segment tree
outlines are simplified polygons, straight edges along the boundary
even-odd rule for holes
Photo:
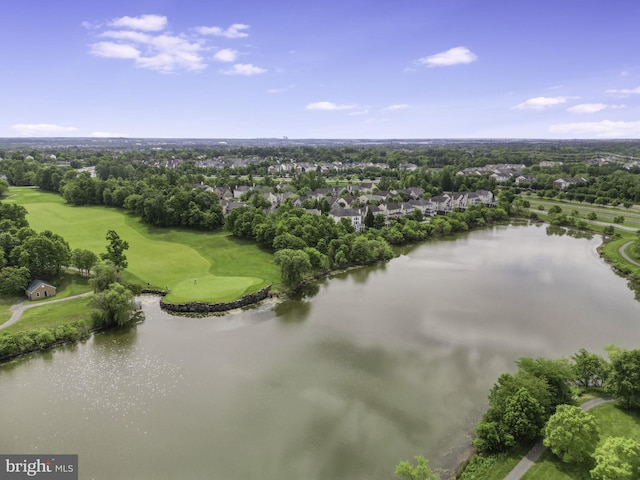
[[[28,284],[31,277],[29,270],[25,267],[15,267],[9,266],[1,269],[0,272],[0,295],[9,295],[18,294],[24,291]]]
[[[522,357],[516,363],[520,369],[546,381],[548,385],[548,389],[551,396],[551,413],[556,405],[574,403],[571,387],[575,379],[570,363],[566,359],[562,358],[556,360],[544,358],[538,358],[534,359],[526,357]]]
[[[632,480],[640,478],[640,443],[633,439],[620,437],[608,437],[601,446],[597,448],[593,456],[597,465],[590,471],[591,477],[595,480]]]
[[[18,259],[17,263],[21,266],[28,268],[33,278],[42,277],[53,277],[58,275],[63,266],[68,264],[70,256],[70,249],[68,243],[60,236],[49,231],[44,231],[39,234],[31,234],[25,238],[21,245],[14,249],[11,255]]]
[[[371,208],[367,208],[367,212],[364,218],[364,225],[368,228],[373,228],[375,224],[375,217],[372,211],[371,212]]]
[[[107,252],[100,255],[102,259],[110,262],[119,270],[123,270],[127,268],[128,264],[124,251],[129,248],[128,242],[121,239],[115,230],[109,230],[107,233],[106,238],[109,242],[106,248]]]
[[[588,459],[594,452],[599,440],[600,429],[595,418],[589,413],[578,407],[570,405],[559,405],[555,414],[551,416],[544,430],[545,438],[543,442],[556,455],[565,463],[581,463]]]
[[[438,480],[438,476],[432,472],[428,465],[428,460],[421,455],[415,457],[416,466],[413,466],[409,461],[401,461],[396,467],[394,473],[406,480]]]
[[[607,389],[614,398],[622,403],[623,407],[636,409],[640,408],[640,350],[624,350],[613,356],[611,364],[611,372],[606,384]]]
[[[285,284],[290,286],[294,286],[298,284],[307,272],[311,271],[312,267],[308,254],[301,250],[295,250],[287,248],[275,252],[275,263],[280,266],[282,278]]]
[[[119,283],[121,280],[121,273],[112,263],[100,263],[95,266],[95,275],[90,281],[95,292],[100,292],[108,289],[109,285],[113,283]]]
[[[78,269],[82,275],[85,271],[87,276],[89,275],[91,270],[96,264],[98,259],[97,255],[90,251],[85,249],[74,249],[71,253],[71,264]]]
[[[127,324],[134,318],[132,314],[135,310],[135,306],[133,300],[133,293],[120,283],[115,282],[109,285],[108,289],[96,295],[93,302],[95,306],[99,311],[95,318],[95,325],[101,327],[122,326]]]
[[[586,387],[594,386],[598,387],[602,387],[608,375],[609,367],[607,362],[601,357],[594,353],[590,353],[586,349],[582,348],[576,353],[570,357],[573,361],[572,368],[577,384]]]
[[[515,394],[507,398],[503,418],[506,429],[516,440],[532,440],[537,438],[540,434],[546,418],[545,413],[545,409],[529,392],[526,388],[522,387]]]

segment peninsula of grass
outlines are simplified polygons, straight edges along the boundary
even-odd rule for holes
[[[114,230],[130,244],[126,254],[128,261],[127,280],[146,286],[170,290],[164,301],[171,303],[182,303],[194,301],[223,302],[235,300],[249,293],[253,293],[270,284],[277,290],[281,285],[280,271],[273,261],[273,255],[258,248],[255,244],[235,239],[226,232],[200,232],[182,229],[158,228],[147,225],[124,210],[99,206],[69,206],[60,195],[29,188],[11,188],[9,201],[22,205],[28,210],[27,220],[35,231],[50,230],[61,235],[68,241],[72,249],[79,248],[88,249],[99,255],[105,251],[107,230]]]
[[[623,410],[613,403],[609,403],[594,408],[589,412],[596,417],[601,430],[599,446],[609,437],[626,437],[636,439],[640,439],[640,413]],[[591,463],[579,464],[565,464],[548,450],[529,470],[521,479],[526,480],[592,480],[588,471],[594,467]]]

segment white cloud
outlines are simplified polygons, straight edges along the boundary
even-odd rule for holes
[[[216,26],[212,27],[202,26],[194,28],[196,31],[202,35],[207,35],[220,36],[233,39],[238,38],[243,38],[248,37],[248,33],[243,30],[248,30],[251,26],[244,24],[236,23],[225,29]]]
[[[363,109],[361,110],[351,111],[347,113],[347,115],[352,116],[354,116],[365,115],[369,113],[369,109]]]
[[[140,57],[141,52],[136,48],[127,44],[120,44],[112,42],[100,42],[89,45],[91,54],[101,57],[125,59],[136,59]]]
[[[39,124],[14,124],[11,128],[16,131],[22,136],[43,136],[60,135],[77,131],[77,128],[70,126],[65,126],[53,124],[47,124],[41,123]]]
[[[99,37],[106,38],[110,38],[118,40],[127,40],[140,43],[150,43],[153,37],[150,35],[145,33],[128,30],[120,30],[116,31],[112,30],[108,30],[100,34]]]
[[[355,105],[337,104],[332,102],[324,101],[321,101],[313,103],[307,105],[306,108],[308,110],[336,111],[337,110],[351,110],[355,108]]]
[[[600,103],[588,103],[586,104],[582,104],[576,105],[567,109],[567,111],[577,114],[589,114],[596,113],[603,110],[608,109],[621,109],[626,107],[623,105],[612,105]]]
[[[513,107],[515,109],[525,110],[526,109],[541,110],[560,104],[565,103],[569,98],[560,96],[558,97],[537,97],[529,99]]]
[[[395,105],[391,105],[383,109],[383,110],[387,111],[402,110],[411,108],[411,106],[407,104],[393,104]]]
[[[250,76],[262,74],[267,72],[267,69],[262,68],[251,64],[234,64],[231,70],[222,71],[225,75],[237,75]]]
[[[167,23],[167,19],[165,16],[153,15],[143,15],[138,17],[132,17],[126,16],[115,19],[109,22],[110,26],[121,28],[126,28],[145,31],[159,31],[164,29]]]
[[[134,60],[137,66],[167,73],[179,70],[188,70],[192,71],[205,69],[206,63],[200,53],[204,48],[201,44],[189,41],[181,37],[170,35],[149,35],[138,32],[127,31],[117,32],[108,31],[101,35],[112,38],[132,41],[137,45],[135,46],[130,43],[100,42],[89,45],[91,54],[102,57]]]
[[[234,62],[238,55],[238,51],[233,49],[225,48],[227,49],[222,49],[215,53],[214,58],[216,60],[224,62]]]
[[[420,63],[430,67],[445,66],[450,66],[460,64],[466,64],[471,63],[477,60],[477,56],[466,47],[461,46],[429,56],[421,58],[417,61]]]
[[[607,94],[618,95],[625,95],[623,96],[629,95],[640,94],[640,86],[633,89],[611,89],[606,91]]]
[[[97,41],[89,44],[89,53],[99,57],[131,60],[135,66],[165,73],[171,73],[181,71],[197,71],[205,69],[212,60],[231,63],[237,60],[239,51],[229,48],[213,48],[206,37],[189,35],[185,33],[162,32],[167,24],[167,18],[159,15],[144,15],[139,17],[122,17],[103,24],[96,24],[94,35]],[[249,25],[237,23],[224,30],[217,27],[199,27],[195,29],[210,35],[218,35],[230,38],[241,38],[249,35],[243,30],[249,29]],[[249,76],[265,73],[266,69],[249,64],[239,64],[228,70],[220,73]],[[211,49],[217,52],[212,56],[204,54]]]
[[[630,122],[605,120],[600,122],[568,123],[552,125],[548,130],[553,133],[604,138],[636,138],[640,137],[640,121],[634,121]]]
[[[91,134],[91,137],[100,138],[117,138],[128,137],[131,135],[124,133],[116,133],[100,131],[96,131]]]

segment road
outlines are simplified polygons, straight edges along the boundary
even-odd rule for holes
[[[519,480],[527,471],[540,457],[547,449],[542,443],[542,441],[538,441],[525,456],[503,480]],[[605,397],[603,398],[595,398],[584,403],[580,406],[583,410],[587,411],[599,405],[613,401],[612,398]]]
[[[7,328],[12,325],[19,321],[23,314],[25,310],[36,307],[45,305],[49,305],[53,303],[57,303],[83,297],[88,296],[93,294],[93,292],[88,292],[76,295],[64,298],[56,299],[45,302],[40,303],[26,304],[25,301],[15,304],[10,307],[10,311],[12,312],[11,318],[6,322],[0,325],[0,330]]]
[[[619,250],[620,255],[628,262],[634,265],[639,266],[640,266],[640,263],[629,257],[627,253],[626,252],[626,248],[633,243],[633,241],[629,241],[621,246]]]

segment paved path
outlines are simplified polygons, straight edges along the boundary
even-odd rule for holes
[[[64,298],[56,299],[45,302],[29,304],[26,304],[25,301],[15,304],[10,307],[12,314],[11,318],[6,322],[0,325],[0,330],[7,328],[12,325],[19,321],[23,314],[25,310],[36,307],[46,305],[52,304],[83,297],[88,296],[93,294],[92,290],[91,292],[88,292]]]
[[[525,456],[503,480],[519,480],[527,471],[540,457],[547,449],[542,443],[542,441],[538,441]],[[612,402],[614,399],[607,397],[595,398],[586,402],[581,405],[581,408],[586,411],[604,403]]]
[[[633,243],[633,241],[629,241],[621,246],[619,250],[620,255],[628,262],[634,265],[639,266],[640,266],[640,263],[639,263],[631,258],[630,258],[626,252],[626,248]]]

